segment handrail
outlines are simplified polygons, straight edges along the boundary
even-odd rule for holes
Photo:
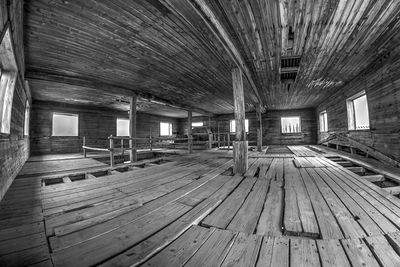
[[[121,151],[122,157],[127,149],[131,151],[130,155],[131,161],[135,160],[138,146],[142,146],[148,144],[150,151],[152,151],[155,144],[160,145],[164,143],[161,141],[173,141],[174,145],[176,141],[188,141],[175,144],[187,144],[189,150],[193,144],[203,144],[207,145],[208,149],[212,149],[213,144],[217,144],[217,147],[221,147],[221,145],[228,148],[229,151],[232,145],[231,136],[234,133],[224,133],[218,132],[218,133],[196,134],[191,135],[185,138],[169,136],[165,136],[153,137],[151,129],[150,128],[149,137],[139,137],[117,136],[111,135],[106,138],[109,140],[109,147],[105,148],[91,147],[86,145],[86,136],[83,137],[83,144],[82,146],[84,157],[87,157],[87,150],[110,152],[110,165],[113,166],[114,164],[114,157],[115,153]],[[198,135],[208,135],[208,141],[194,141],[192,137]],[[116,140],[120,140],[120,146],[116,148],[114,146]],[[133,141],[135,142],[129,142],[129,146],[127,147],[124,146],[125,140]]]

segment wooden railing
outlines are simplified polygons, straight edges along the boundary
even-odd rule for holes
[[[138,148],[148,149],[153,152],[154,146],[159,147],[163,145],[174,144],[176,145],[181,144],[185,144],[190,152],[190,146],[195,145],[206,145],[206,148],[211,149],[214,147],[223,147],[229,150],[234,146],[231,139],[231,133],[205,133],[203,134],[194,134],[186,138],[172,137],[153,137],[151,136],[143,138],[136,138],[117,136],[110,135],[108,138],[109,143],[108,147],[99,148],[99,147],[88,146],[87,143],[86,137],[83,137],[83,143],[82,148],[84,157],[87,157],[87,151],[94,151],[105,152],[109,153],[110,159],[110,165],[114,167],[115,159],[114,161],[115,155],[120,154],[123,158],[125,151],[131,151],[136,155]],[[203,135],[208,135],[208,141],[198,141],[194,140],[193,136],[200,136]],[[170,140],[170,144],[166,142]]]

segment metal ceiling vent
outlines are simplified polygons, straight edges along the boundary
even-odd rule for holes
[[[294,81],[296,78],[299,69],[301,58],[302,57],[296,56],[282,56],[281,59],[281,67],[280,71],[281,77],[281,81]]]

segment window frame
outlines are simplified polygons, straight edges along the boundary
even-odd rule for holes
[[[368,99],[365,90],[363,90],[346,99],[347,112],[348,126],[348,130],[351,131],[369,131],[370,129],[370,121],[369,112]],[[354,101],[362,97],[365,96],[367,105],[368,121],[368,128],[361,129],[357,129],[357,125],[356,114],[355,110]]]
[[[172,122],[163,122],[161,120],[159,125],[160,129],[159,132],[160,136],[165,137],[172,136],[173,134],[172,135],[173,130],[173,126]],[[165,135],[162,135],[161,129],[161,127],[162,129],[161,124],[168,124],[169,126],[169,134]]]
[[[52,128],[51,137],[79,137],[80,122],[80,117],[78,113],[73,113],[57,112],[53,112],[52,115]],[[77,117],[77,135],[54,135],[54,116],[55,114],[59,115],[63,115],[72,116],[70,115]]]
[[[326,110],[319,112],[319,123],[320,127],[319,129],[321,133],[325,133],[328,132],[328,125],[327,112]]]
[[[117,118],[116,121],[116,136],[124,137],[129,136],[130,120],[126,118]],[[118,120],[121,120],[128,121],[128,135],[118,135]]]
[[[280,120],[280,133],[283,135],[303,134],[302,129],[301,116],[282,116]],[[285,118],[298,118],[299,120],[299,131],[297,132],[293,132],[287,133],[283,132],[283,127],[282,120]]]
[[[230,130],[230,134],[235,134],[236,132],[236,121],[235,119],[231,119],[229,125]],[[250,123],[249,119],[245,119],[245,133],[247,134],[249,133]],[[233,123],[235,124],[233,128],[232,126],[232,122]]]

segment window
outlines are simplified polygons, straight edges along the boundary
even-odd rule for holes
[[[129,136],[129,119],[123,119],[117,118],[117,128],[116,126],[117,131],[117,133],[116,131],[117,136]]]
[[[9,134],[10,132],[11,114],[13,98],[16,79],[16,72],[7,72],[2,70],[1,74],[0,91],[0,132],[3,133]]]
[[[361,92],[348,99],[347,100],[348,126],[349,130],[364,130],[369,129],[369,118],[367,98],[364,90]]]
[[[231,120],[230,123],[230,131],[231,133],[235,133],[236,131],[236,122],[235,120]],[[249,123],[248,119],[245,119],[245,132],[248,133],[249,131]]]
[[[282,133],[286,134],[289,133],[299,133],[301,132],[301,128],[300,117],[296,116],[298,117],[281,117],[281,127]]]
[[[172,123],[164,122],[160,122],[160,136],[171,136],[172,134]]]
[[[52,136],[78,136],[78,126],[79,116],[76,114],[54,113],[53,114],[53,119]]]
[[[9,25],[7,28],[3,37],[0,44],[0,77],[1,75],[0,84],[0,133],[10,134],[11,119],[12,105],[14,93],[15,84],[16,82],[18,69],[16,64],[14,52],[12,44],[11,35]]]
[[[320,124],[320,132],[327,132],[328,130],[327,113],[326,111],[322,111],[319,116]]]
[[[203,126],[203,122],[192,122],[192,127],[202,127]]]
[[[25,110],[24,127],[24,135],[27,136],[29,135],[29,128],[30,112],[30,107],[28,99],[26,102]]]

